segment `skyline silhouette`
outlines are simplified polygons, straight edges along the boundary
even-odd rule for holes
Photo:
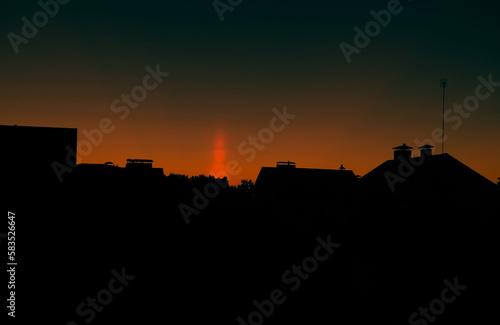
[[[377,324],[391,325],[490,324],[497,318],[496,284],[497,220],[500,216],[500,45],[496,31],[500,30],[500,2],[477,0],[428,2],[407,0],[310,2],[299,1],[227,0],[115,1],[24,0],[0,2],[0,168],[0,244],[2,271],[0,296],[4,301],[0,324],[127,325],[170,324],[194,325]]]
[[[476,87],[483,84],[478,77],[498,83],[498,45],[490,31],[498,29],[498,5],[490,2],[461,3],[440,1],[434,11],[419,2],[400,1],[403,11],[393,16],[389,24],[347,63],[339,46],[342,41],[354,45],[355,26],[364,31],[366,24],[376,19],[369,12],[387,10],[387,2],[376,4],[372,2],[322,4],[322,9],[292,2],[287,5],[250,3],[239,5],[221,21],[211,1],[189,5],[180,1],[164,3],[148,2],[143,5],[121,4],[118,13],[113,3],[99,4],[94,3],[61,5],[58,14],[15,54],[7,38],[0,50],[3,96],[0,97],[0,119],[4,125],[34,125],[78,128],[80,141],[86,138],[82,131],[97,129],[102,119],[110,119],[116,129],[78,163],[122,161],[132,157],[151,157],[158,166],[189,175],[209,174],[216,163],[214,155],[220,137],[225,141],[225,161],[237,160],[243,168],[238,178],[255,180],[261,166],[272,165],[279,160],[288,158],[315,168],[335,168],[342,163],[362,176],[385,157],[394,143],[404,142],[416,148],[415,139],[425,142],[442,123],[442,90],[439,86],[440,78],[448,78],[445,110],[452,110],[445,125],[447,131],[446,150],[494,182],[498,176],[499,154],[489,148],[488,143],[499,143],[500,99],[496,85],[479,89],[481,99],[475,112],[457,109],[453,105],[475,105],[467,97],[475,95]],[[265,147],[252,162],[246,162],[238,151],[238,145],[269,125],[273,108],[280,110],[286,105],[290,113],[299,115]],[[24,15],[29,20],[41,8],[35,3],[4,3],[0,32],[21,34]],[[157,76],[146,79],[146,94],[134,89],[142,85],[147,74]],[[362,144],[366,150],[356,150]]]
[[[57,300],[61,311],[51,316],[53,322],[106,324],[111,321],[127,324],[150,322],[167,316],[170,321],[196,324],[201,322],[286,324],[295,321],[330,319],[343,323],[364,324],[392,297],[399,297],[391,303],[395,312],[384,317],[395,324],[412,318],[411,324],[429,317],[418,307],[429,303],[429,296],[446,287],[455,288],[457,305],[468,307],[444,313],[434,308],[433,317],[444,317],[442,323],[456,324],[458,320],[489,320],[489,278],[495,274],[492,257],[497,243],[493,225],[500,209],[500,186],[485,178],[448,154],[433,154],[430,144],[421,146],[419,156],[411,157],[411,147],[405,144],[393,147],[394,153],[361,178],[342,164],[336,169],[303,168],[293,161],[278,161],[274,167],[262,167],[256,181],[243,181],[237,186],[228,186],[227,179],[202,175],[190,177],[166,172],[150,159],[129,159],[123,168],[110,161],[102,164],[75,164],[72,158],[78,156],[75,129],[43,127],[0,126],[0,139],[4,154],[16,155],[16,159],[1,159],[4,180],[10,189],[2,201],[16,214],[19,239],[16,248],[26,276],[16,289],[20,297],[34,290],[45,297],[45,301]],[[47,253],[55,250],[65,271],[53,273],[52,268],[39,269]],[[58,160],[74,163],[61,182],[53,167]],[[111,282],[109,272],[124,288],[114,293],[118,298],[111,298],[115,285],[102,288],[99,284]],[[23,298],[35,314],[48,307],[32,299]],[[425,252],[425,261],[433,267],[412,263],[420,251]],[[38,151],[29,150],[34,139],[46,144]],[[97,303],[91,299],[82,301],[82,295],[97,295]],[[44,235],[54,227],[59,230],[56,237]],[[175,267],[164,263],[165,256]],[[226,308],[217,308],[223,300]],[[22,320],[30,315],[19,313]],[[157,291],[169,293],[154,296]]]

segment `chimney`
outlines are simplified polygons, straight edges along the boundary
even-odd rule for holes
[[[420,153],[420,157],[425,159],[427,157],[432,155],[432,149],[434,146],[427,144],[419,147],[417,148],[421,149]]]
[[[400,156],[404,159],[408,161],[411,159],[411,149],[413,149],[413,147],[407,146],[404,142],[403,145],[392,148],[392,149],[396,150],[394,152],[394,160],[397,160]]]

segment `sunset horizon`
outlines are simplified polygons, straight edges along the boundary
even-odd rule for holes
[[[364,29],[379,18],[395,4],[388,1],[359,8],[349,3],[334,4],[329,14],[293,4],[283,8],[271,5],[262,13],[257,4],[246,3],[224,12],[223,23],[210,3],[191,6],[192,24],[190,28],[174,17],[187,6],[179,2],[170,5],[150,4],[135,12],[129,4],[122,7],[123,16],[106,17],[113,7],[104,5],[101,13],[80,12],[85,6],[72,2],[60,7],[58,13],[27,43],[19,43],[17,55],[6,40],[0,54],[9,63],[3,70],[0,119],[4,125],[32,125],[77,128],[79,141],[84,139],[83,130],[98,129],[101,119],[109,118],[115,128],[78,163],[95,163],[111,161],[122,165],[127,158],[150,157],[168,173],[205,174],[212,172],[216,137],[222,133],[225,138],[225,161],[237,160],[243,169],[235,180],[256,178],[260,167],[273,165],[280,160],[292,160],[305,167],[318,168],[337,168],[342,164],[362,175],[391,157],[391,148],[403,142],[417,148],[416,140],[433,139],[432,134],[442,123],[442,93],[438,80],[447,78],[445,110],[452,110],[445,125],[447,151],[494,182],[500,175],[500,155],[486,144],[499,142],[500,98],[497,91],[500,74],[494,49],[499,46],[486,34],[496,23],[488,6],[478,5],[476,13],[466,11],[467,5],[448,2],[440,4],[439,10],[430,13],[422,3],[401,1],[394,9],[389,24],[374,34]],[[285,107],[297,116],[262,149],[250,163],[238,151],[238,145],[268,126],[274,110]],[[13,4],[3,4],[12,13],[3,32],[21,35],[23,23],[18,17],[39,11],[38,5],[24,7]],[[469,98],[475,95],[478,85],[484,85],[479,91],[483,97],[472,111],[456,110],[457,105],[476,105]],[[482,19],[483,23],[460,26],[446,20],[457,19],[466,14],[469,19]],[[440,12],[454,7],[455,18],[441,18]],[[258,15],[265,22],[254,29],[247,28]],[[85,15],[91,15],[95,25],[89,25]],[[462,40],[447,36],[462,32]],[[425,25],[419,20],[425,11],[427,16]],[[283,17],[279,22],[271,20],[276,15]],[[124,19],[129,15],[135,15],[137,20]],[[474,51],[462,43],[474,44]],[[436,151],[440,151],[440,143],[434,143]],[[418,37],[421,32],[429,38]]]
[[[392,147],[405,143],[413,147],[412,151],[414,157],[418,157],[419,153],[418,146],[427,142],[418,139],[403,141],[387,141],[383,150],[370,150],[355,152],[346,147],[347,153],[340,152],[331,162],[321,159],[312,159],[307,155],[289,155],[285,153],[279,155],[265,154],[265,149],[257,154],[255,160],[249,163],[245,160],[246,155],[241,155],[236,147],[230,152],[228,148],[222,149],[221,147],[225,140],[221,140],[221,132],[215,132],[212,153],[208,149],[206,153],[207,168],[201,167],[185,168],[185,161],[180,160],[174,161],[168,158],[168,154],[156,155],[140,148],[133,148],[130,152],[128,146],[120,150],[116,149],[114,156],[110,153],[100,153],[104,150],[99,150],[99,146],[105,146],[106,135],[104,134],[102,143],[95,147],[96,154],[92,153],[87,156],[78,155],[77,164],[103,164],[110,161],[116,166],[124,167],[127,159],[152,159],[154,167],[163,168],[165,175],[174,174],[185,175],[189,177],[203,175],[221,177],[227,176],[231,185],[236,186],[244,179],[255,181],[261,168],[275,166],[278,161],[292,161],[302,168],[337,169],[342,165],[361,177],[385,161],[392,160]],[[498,179],[495,160],[492,166],[482,163],[484,159],[479,154],[491,152],[486,148],[479,152],[475,151],[467,156],[466,152],[460,155],[460,147],[451,145],[445,141],[447,147],[457,150],[458,154],[447,149],[445,153],[449,154],[467,165],[495,184]],[[231,166],[242,171],[230,174],[225,170],[229,161],[236,162],[238,166]],[[81,130],[78,130],[78,145],[82,141],[90,139],[83,135]],[[441,154],[441,144],[436,144],[433,153],[435,155]],[[66,128],[61,126],[19,125],[20,126],[59,128]],[[264,156],[267,160],[260,160],[258,156]],[[225,156],[229,156],[234,158],[229,160]],[[364,152],[371,152],[370,157]],[[294,159],[298,156],[305,159]]]
[[[388,324],[489,324],[496,318],[497,305],[491,281],[496,275],[497,222],[500,215],[500,3],[489,0],[440,1],[406,0],[310,1],[216,0],[122,1],[21,0],[0,2],[0,179],[2,183],[0,242],[4,265],[2,324],[131,325],[166,323],[191,325]]]

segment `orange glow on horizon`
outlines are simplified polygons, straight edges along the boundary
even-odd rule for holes
[[[385,104],[359,98],[355,103],[335,108],[338,114],[331,118],[328,109],[331,105],[316,101],[295,99],[289,109],[290,114],[300,114],[262,150],[258,150],[254,160],[247,160],[250,155],[239,152],[238,146],[250,136],[257,135],[260,129],[268,126],[273,113],[268,109],[258,114],[250,114],[239,117],[222,117],[212,121],[209,114],[198,119],[181,116],[173,106],[161,112],[160,105],[152,97],[142,104],[125,120],[121,120],[110,109],[109,96],[93,97],[86,102],[69,104],[69,100],[58,96],[44,106],[28,105],[30,101],[20,104],[4,99],[3,106],[7,108],[0,113],[3,124],[78,128],[78,143],[88,139],[83,131],[97,129],[102,118],[110,118],[116,128],[113,132],[103,135],[103,140],[86,155],[79,151],[78,163],[102,163],[110,161],[124,168],[127,158],[141,158],[154,160],[154,167],[163,168],[166,176],[172,173],[193,176],[210,174],[216,176],[229,174],[227,167],[228,161],[237,161],[241,170],[237,175],[230,175],[230,185],[238,185],[242,179],[256,179],[262,166],[274,167],[277,161],[295,161],[298,168],[314,168],[337,169],[342,165],[362,176],[393,156],[391,148],[404,142],[413,147],[418,147],[415,139],[422,141],[432,137],[432,129],[441,125],[439,115],[431,124],[424,114],[415,115],[411,120],[406,118],[410,111],[416,111],[415,106],[425,107],[423,98],[420,103],[412,104],[412,108],[400,113],[391,115],[385,112],[379,116],[372,112],[384,110]],[[495,183],[500,175],[500,154],[491,148],[491,144],[500,142],[500,135],[497,131],[494,117],[484,105],[456,131],[448,127],[447,131],[446,152]],[[46,115],[27,113],[32,111],[31,106],[45,111]],[[79,112],[86,112],[83,115],[70,114],[68,107]],[[440,144],[436,143],[434,154],[440,154]],[[315,111],[299,111],[304,107],[314,107]],[[261,102],[251,106],[266,107]],[[217,103],[209,102],[211,106],[222,107]],[[412,155],[418,155],[418,149]],[[23,98],[20,92],[17,97]],[[245,148],[251,147],[248,143]]]
[[[209,174],[221,178],[225,176],[227,177],[229,176],[227,172],[225,163],[226,157],[226,150],[224,149],[225,145],[224,135],[222,133],[218,133],[216,137],[215,143],[215,147],[213,153],[214,159],[214,163]]]

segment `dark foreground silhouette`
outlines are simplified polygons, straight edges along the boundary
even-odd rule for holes
[[[204,176],[165,175],[144,159],[128,161],[133,167],[115,167],[112,163],[74,166],[60,183],[51,163],[67,157],[66,144],[76,146],[76,133],[63,129],[16,130],[11,127],[0,127],[1,143],[6,150],[2,159],[2,175],[9,190],[3,193],[2,211],[15,211],[17,220],[17,251],[19,262],[18,321],[35,319],[56,324],[66,324],[71,321],[77,324],[319,324],[482,324],[495,315],[497,301],[494,280],[498,274],[494,262],[499,241],[493,223],[499,216],[499,187],[449,155],[434,155],[423,147],[421,156],[412,159],[408,148],[397,149],[394,156],[361,178],[345,168],[329,170],[300,168],[289,162],[262,169],[255,183],[245,181],[239,186],[226,186],[225,180]],[[126,287],[117,280],[110,286],[115,271],[129,278]],[[33,142],[33,133],[43,146]],[[448,287],[443,303],[442,291]],[[406,163],[415,169],[400,167]]]

